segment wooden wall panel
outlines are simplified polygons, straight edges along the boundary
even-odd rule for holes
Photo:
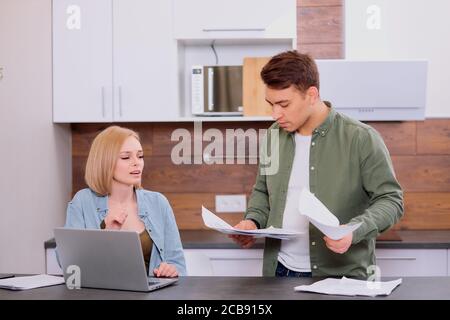
[[[297,25],[298,33],[297,37],[300,44],[305,43],[342,43],[342,6],[326,6],[324,7],[310,7],[298,8],[298,20]]]
[[[72,156],[82,156],[87,157],[90,149],[91,144],[95,137],[104,129],[112,125],[124,126],[122,124],[103,123],[101,124],[71,124],[72,132]],[[152,137],[153,129],[152,131],[153,123],[134,123],[132,124],[126,124],[125,127],[126,127],[135,131],[139,134],[145,156],[152,156]]]
[[[192,155],[199,155],[195,152],[193,139],[194,139],[194,123],[169,123],[171,124],[158,125],[154,127],[153,134],[153,155],[158,156],[170,156],[173,148],[175,146],[183,140],[173,141],[171,140],[172,134],[175,130],[186,130],[188,131],[192,141],[191,148]],[[212,122],[204,123],[197,130],[201,130],[201,134],[205,134],[210,129],[216,129],[220,130],[225,141],[227,134],[227,130],[236,130],[240,129],[244,131],[251,129],[255,130],[258,137],[261,135],[259,130],[269,128],[272,122],[268,121],[259,121],[255,122]],[[202,141],[202,149],[211,143],[210,141]],[[237,141],[235,140],[234,145],[236,150],[237,146],[236,145]]]
[[[188,191],[201,193],[212,191],[222,193],[245,193],[247,185],[254,183],[256,169],[256,165],[243,165],[239,164],[229,165],[225,164],[221,165],[215,164],[211,165],[205,164],[197,165],[193,164],[189,165],[173,165],[169,157],[155,157],[145,163],[145,168],[143,176],[144,186],[150,189],[162,192],[172,192],[183,193]]]
[[[72,195],[73,195],[78,191],[82,189],[87,187],[87,186],[84,179],[87,156],[73,156],[72,159]]]
[[[297,14],[297,49],[301,52],[308,53],[317,59],[330,59],[343,58],[344,54],[343,45],[343,7],[341,1],[298,1]]]
[[[431,120],[417,122],[417,154],[450,154],[450,121],[447,119],[429,119]]]
[[[342,6],[343,4],[343,0],[297,0],[297,7],[313,7],[332,6]]]
[[[203,229],[209,229],[203,225],[203,221],[201,215],[201,208],[202,204],[206,208],[213,211],[215,210],[215,193],[165,193],[165,194],[172,206],[175,213],[179,213],[182,212],[182,214],[176,214],[177,224],[185,229]],[[218,213],[216,214],[226,221],[231,225],[237,224],[243,218],[243,212],[241,213]]]
[[[416,122],[367,122],[367,124],[371,126],[378,131],[381,135],[391,155],[412,155],[416,154]]]
[[[393,156],[392,158],[397,177],[405,192],[450,192],[450,156]]]
[[[397,229],[408,229],[412,230],[417,229],[450,229],[450,193],[437,192],[435,193],[427,192],[423,193],[411,192],[406,192],[404,197],[405,209],[405,214],[401,221],[396,226]]]
[[[320,59],[333,59],[342,58],[344,55],[343,51],[343,47],[341,43],[324,44],[322,43],[315,44],[299,43],[298,41],[297,48],[299,52],[308,54],[315,58]]]
[[[154,151],[146,152],[145,159],[146,167],[144,172],[143,183],[145,188],[161,192],[169,198],[181,229],[203,229],[200,214],[201,205],[205,205],[214,210],[214,194],[250,194],[256,177],[257,166],[248,164],[240,165],[209,165],[204,163],[199,165],[174,165],[169,157],[173,142],[169,141],[172,130],[179,128],[180,124],[156,124],[144,126],[133,124],[122,125],[138,130],[145,140],[146,149]],[[415,132],[419,125],[415,122],[371,122],[370,124],[381,133],[391,153],[397,176],[405,192],[405,216],[395,229],[447,229],[450,223],[450,155],[415,155],[416,140],[425,139]],[[96,133],[108,125],[90,124],[73,125],[73,192],[85,187],[84,178],[84,168],[89,147]],[[216,123],[203,126],[204,130],[215,126],[224,133],[227,127],[234,129],[240,126],[245,130],[251,127],[264,128],[271,123]],[[231,213],[221,215],[231,223],[236,223],[243,213]],[[439,120],[440,129],[434,132],[440,132],[450,125],[450,120]],[[419,123],[423,127],[436,127],[436,120],[429,120]],[[424,135],[430,139],[430,145],[441,134]],[[193,126],[191,124],[184,124],[185,129]]]

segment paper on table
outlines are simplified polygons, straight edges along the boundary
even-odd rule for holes
[[[55,276],[43,274],[39,275],[19,277],[16,277],[5,279],[0,280],[0,288],[4,289],[15,290],[24,290],[42,287],[57,285],[65,283],[64,278],[59,276]]]
[[[329,211],[325,205],[321,202],[311,193],[306,189],[302,189],[299,200],[299,209],[300,213],[306,216],[310,222],[328,237],[334,240],[338,240],[357,229],[362,224],[360,223],[349,225],[340,225],[339,220]]]
[[[378,282],[351,279],[344,277],[340,279],[328,278],[314,283],[310,285],[305,285],[297,286],[293,289],[296,291],[302,291],[319,293],[336,295],[361,296],[366,296],[389,295],[396,287],[402,283],[402,279],[398,279],[393,281],[383,282],[376,281]]]
[[[285,240],[299,236],[304,233],[301,232],[290,230],[271,227],[263,229],[249,230],[245,230],[237,229],[233,227],[216,215],[204,207],[202,205],[202,217],[205,225],[210,228],[221,232],[227,234],[247,235],[252,236],[256,238],[263,237],[267,237],[281,239]]]

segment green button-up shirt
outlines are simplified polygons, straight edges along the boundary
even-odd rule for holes
[[[393,225],[403,216],[403,195],[401,187],[396,179],[389,153],[380,135],[371,127],[337,112],[327,102],[330,112],[325,121],[313,131],[310,148],[310,167],[309,178],[310,190],[339,220],[341,224],[350,224],[362,222],[361,226],[353,232],[352,244],[347,252],[343,254],[334,253],[326,247],[323,234],[310,223],[309,227],[309,239],[311,268],[313,276],[347,276],[366,278],[374,271],[368,267],[376,265],[375,252],[375,237]],[[282,227],[283,218],[289,181],[295,153],[295,143],[294,134],[281,129],[276,122],[268,131],[266,138],[262,145],[263,150],[269,147],[276,131],[279,137],[279,155],[276,173],[270,172],[268,162],[274,164],[274,154],[265,151],[261,153],[257,177],[245,216],[258,222],[261,228],[270,226]],[[276,269],[281,240],[266,238],[264,251],[263,276],[274,276]]]

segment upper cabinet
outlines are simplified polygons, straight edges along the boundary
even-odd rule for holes
[[[242,65],[245,57],[270,56],[296,47],[296,0],[290,0],[136,0],[53,0],[53,122],[143,122],[200,120],[191,114],[191,71],[193,65]]]
[[[55,122],[108,122],[113,120],[112,81],[112,14],[112,4],[111,0],[83,1],[75,1],[59,0],[53,2],[53,118]]]
[[[173,37],[173,18],[171,1],[161,0],[59,0],[53,2],[53,96],[54,122],[168,121],[178,118],[177,59],[177,44]]]
[[[174,5],[175,39],[184,39],[283,39],[296,38],[296,0],[229,0],[225,1],[221,0],[174,0]]]

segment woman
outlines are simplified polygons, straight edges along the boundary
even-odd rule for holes
[[[179,234],[173,213],[168,201],[162,194],[145,190],[141,186],[142,172],[144,167],[143,152],[138,134],[131,130],[116,126],[111,126],[101,132],[94,140],[89,153],[86,166],[85,178],[88,188],[79,191],[68,205],[66,227],[71,228],[102,229],[135,231],[139,233],[145,262],[149,276],[164,277],[175,277],[186,274],[185,260]]]

